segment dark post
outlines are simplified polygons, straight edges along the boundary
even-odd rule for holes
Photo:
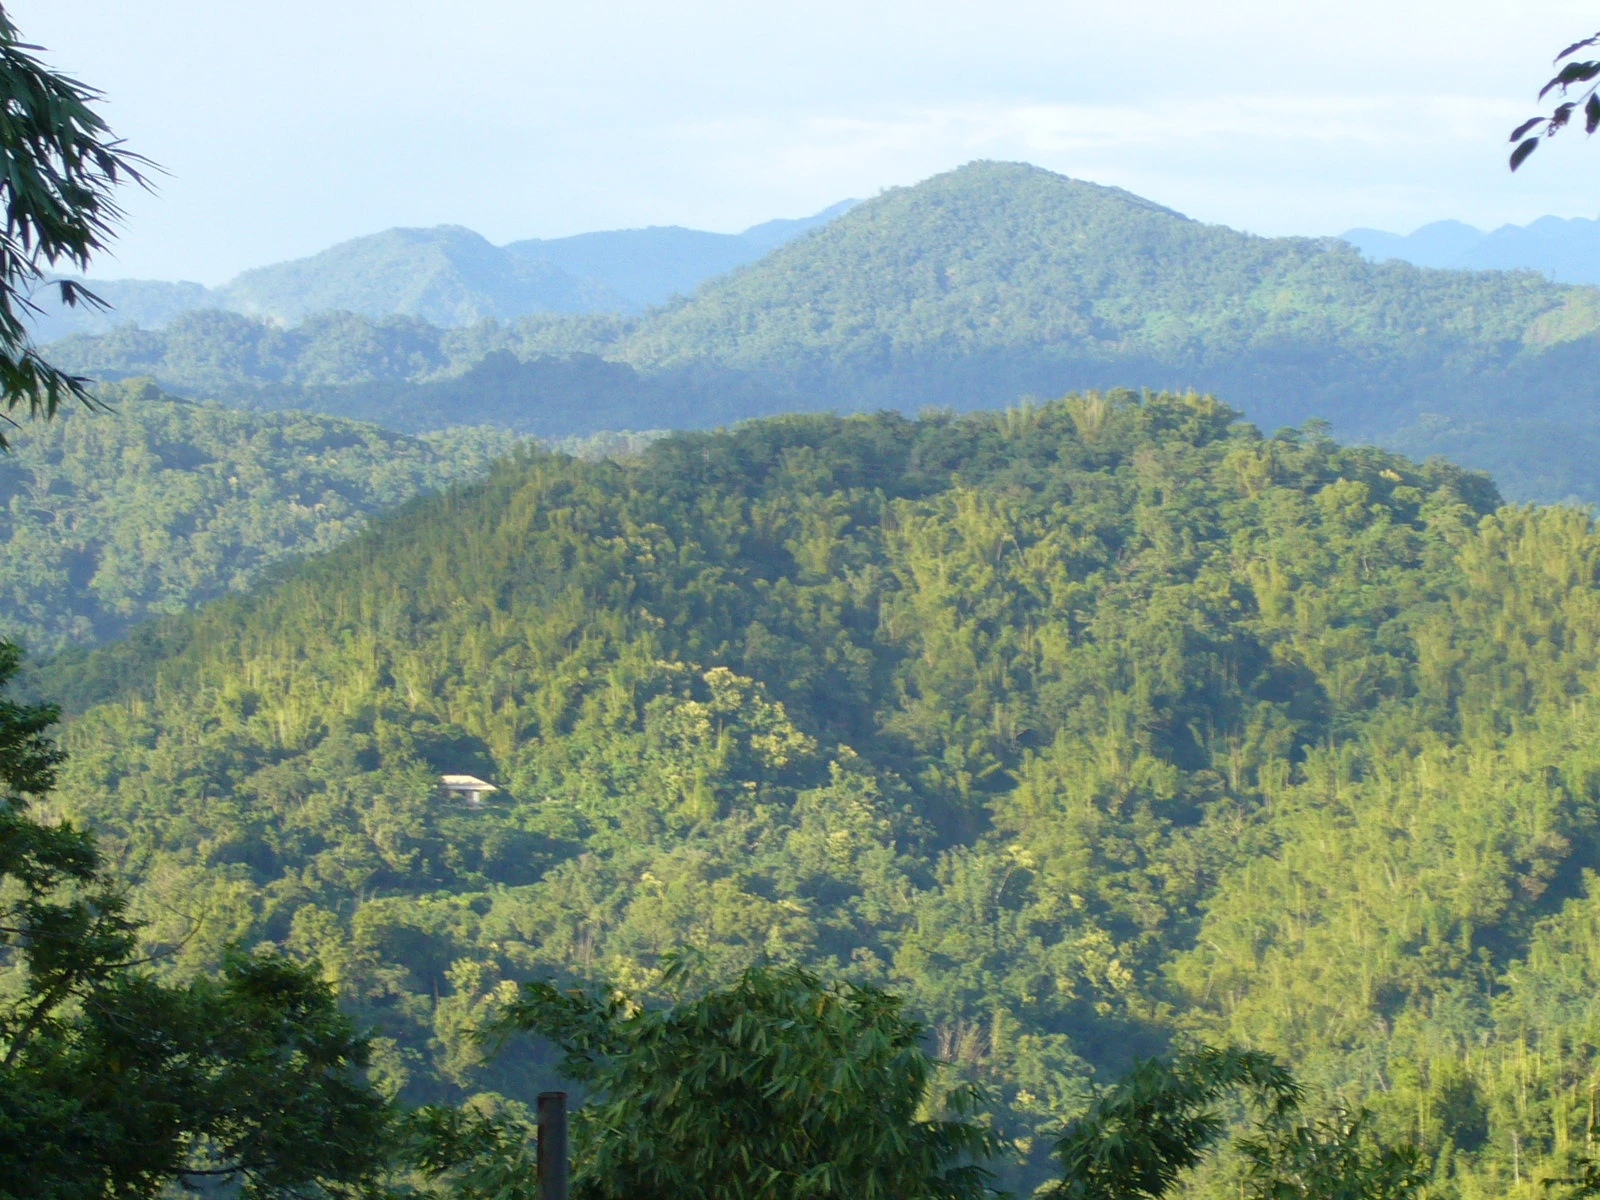
[[[540,1093],[537,1098],[537,1191],[539,1200],[568,1200],[568,1166],[566,1092],[554,1091]]]

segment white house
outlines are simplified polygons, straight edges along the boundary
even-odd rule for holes
[[[473,776],[448,774],[440,777],[442,786],[453,795],[464,797],[469,806],[480,806],[484,796],[499,790],[495,786]]]

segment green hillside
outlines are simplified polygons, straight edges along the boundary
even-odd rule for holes
[[[111,334],[127,324],[154,331],[191,312],[225,310],[289,325],[329,311],[353,312],[377,321],[397,316],[418,318],[448,328],[490,319],[508,320],[559,313],[633,313],[691,291],[706,279],[758,258],[773,248],[847,211],[856,201],[845,200],[807,218],[770,220],[735,235],[672,227],[600,231],[550,239],[526,239],[498,247],[464,227],[395,228],[341,243],[311,256],[248,270],[219,287],[152,280],[97,280],[90,286],[110,307],[64,306],[54,292],[35,297],[40,307],[27,318],[37,340],[50,343],[78,334]]]
[[[465,325],[484,318],[510,319],[533,312],[612,311],[627,307],[627,302],[595,281],[574,277],[547,260],[508,254],[475,232],[457,225],[424,229],[394,229],[342,243],[310,257],[246,271],[217,291],[217,301],[231,310],[292,322],[326,311],[350,311],[378,319],[398,315],[415,317],[443,326]]]
[[[1493,473],[1512,498],[1600,500],[1600,483],[1583,448],[1600,440],[1600,291],[1554,284],[1532,273],[1424,270],[1398,261],[1373,265],[1339,239],[1262,238],[1196,222],[1144,199],[1021,164],[976,163],[909,188],[894,189],[637,320],[583,314],[443,330],[409,318],[320,317],[289,330],[224,313],[193,314],[158,332],[132,330],[68,339],[52,349],[62,363],[106,378],[148,373],[169,387],[257,407],[310,407],[411,432],[482,422],[552,438],[613,428],[697,428],[784,411],[1003,407],[1023,396],[1107,386],[1194,387],[1224,396],[1264,428],[1322,417],[1345,439],[1368,439],[1420,454],[1444,450]]]
[[[1038,1180],[1046,1134],[1080,1106],[1086,1083],[1185,1033],[1283,1053],[1309,1081],[1371,1104],[1393,1136],[1421,1138],[1441,1197],[1533,1196],[1593,1129],[1600,868],[1600,532],[1573,509],[1503,509],[1484,478],[1292,431],[1267,439],[1205,396],[1119,394],[968,417],[790,417],[661,441],[627,464],[522,452],[475,486],[419,501],[262,591],[223,600],[35,680],[76,708],[57,810],[87,819],[139,874],[136,902],[180,971],[213,964],[225,943],[270,941],[320,960],[356,1017],[379,1027],[381,1078],[413,1099],[495,1092],[525,1100],[553,1079],[542,1051],[521,1048],[486,1063],[472,1035],[515,979],[541,975],[651,989],[664,952],[688,944],[720,978],[755,960],[803,961],[907,994],[956,1070],[993,1087],[1005,1127],[1024,1138],[1014,1183]],[[477,773],[502,789],[477,811],[436,791],[439,772]]]
[[[347,312],[326,313],[289,328],[222,310],[186,313],[160,331],[125,327],[105,336],[75,336],[49,347],[52,360],[66,369],[103,380],[149,378],[179,394],[259,411],[308,410],[375,423],[409,434],[480,424],[555,440],[629,428],[694,427],[738,420],[752,413],[807,406],[808,397],[771,380],[723,368],[680,367],[644,372],[610,355],[626,326],[619,318],[601,315],[569,319],[527,318],[505,325],[488,322],[447,330],[410,317],[370,318]]]
[[[891,190],[744,271],[710,282],[684,305],[647,316],[621,347],[622,355],[640,366],[705,362],[761,373],[800,375],[815,395],[836,394],[851,407],[1003,404],[1030,390],[1054,395],[1065,387],[1108,384],[1196,386],[1223,394],[1264,425],[1324,416],[1343,432],[1368,436],[1393,429],[1397,414],[1458,411],[1485,403],[1539,408],[1550,401],[1525,374],[1551,345],[1585,339],[1586,363],[1597,360],[1600,292],[1552,284],[1532,273],[1427,271],[1402,263],[1368,264],[1352,246],[1334,239],[1263,238],[1200,223],[1125,191],[1077,181],[1025,164],[975,163],[911,187]]]
[[[477,475],[517,443],[512,434],[473,428],[417,440],[366,425],[310,414],[256,415],[172,400],[145,384],[104,387],[112,413],[65,414],[53,422],[30,422],[11,435],[14,449],[0,458],[0,636],[39,650],[105,640],[152,616],[181,612],[210,597],[245,588],[273,563],[327,549],[362,529],[371,513]]]

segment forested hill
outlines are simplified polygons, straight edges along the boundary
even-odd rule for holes
[[[940,1054],[994,1088],[1006,1128],[1022,1137],[1018,1185],[1036,1183],[1048,1132],[1080,1105],[1086,1081],[1181,1032],[1275,1051],[1434,1155],[1438,1196],[1534,1196],[1541,1166],[1585,1138],[1600,1035],[1600,750],[1600,537],[1587,514],[1567,509],[1502,509],[1483,477],[1290,431],[1267,439],[1206,396],[1114,394],[971,416],[788,417],[664,440],[626,465],[525,452],[470,488],[423,500],[259,592],[225,599],[36,681],[74,706],[57,809],[87,820],[142,873],[134,899],[181,971],[213,962],[229,942],[273,942],[320,960],[354,1013],[381,1030],[376,1070],[411,1098],[493,1092],[526,1099],[554,1078],[533,1050],[485,1063],[473,1035],[515,978],[611,981],[649,990],[666,950],[696,946],[717,978],[757,959],[810,962],[903,992],[931,1023]],[[453,805],[434,789],[438,773],[465,771],[502,788],[482,810]]]
[[[173,400],[145,382],[102,388],[110,413],[65,413],[52,422],[30,422],[9,435],[14,449],[0,457],[0,636],[39,652],[107,639],[152,616],[181,612],[212,596],[246,587],[268,567],[298,555],[325,550],[358,531],[373,512],[483,473],[490,462],[516,446],[515,436],[493,429],[462,429],[417,440],[369,425],[309,414],[249,414]]]
[[[488,318],[511,319],[540,314],[584,312],[635,312],[688,292],[708,277],[733,269],[849,209],[855,202],[847,199],[807,218],[769,220],[733,235],[672,226],[593,232],[551,239],[529,238],[498,247],[464,227],[396,228],[343,242],[311,256],[247,270],[221,287],[150,280],[96,280],[91,286],[111,309],[62,305],[52,290],[37,297],[40,307],[27,320],[40,340],[53,341],[76,333],[105,333],[127,324],[159,329],[187,312],[223,310],[291,323],[329,311],[351,311],[371,318],[416,317],[450,328]]]
[[[1021,164],[976,163],[861,204],[753,263],[704,284],[690,297],[631,320],[590,315],[443,330],[411,318],[319,317],[290,330],[226,313],[194,313],[159,332],[128,330],[58,343],[51,351],[64,365],[107,378],[146,373],[187,394],[257,407],[308,407],[413,431],[484,422],[552,438],[609,429],[698,428],[780,411],[997,407],[1082,386],[1193,386],[1225,396],[1264,428],[1325,417],[1342,437],[1372,439],[1420,455],[1440,451],[1492,472],[1514,498],[1600,500],[1593,458],[1600,450],[1600,291],[1553,284],[1531,273],[1426,270],[1399,262],[1373,264],[1338,239],[1266,239],[1194,221],[1144,199]]]
[[[981,162],[884,194],[742,272],[710,282],[684,305],[648,316],[622,345],[621,355],[642,366],[708,361],[747,371],[800,374],[817,394],[846,395],[854,406],[1005,403],[1026,392],[1054,394],[1066,385],[1118,383],[1142,386],[1194,385],[1223,394],[1265,426],[1323,416],[1347,433],[1390,432],[1397,416],[1423,405],[1447,413],[1481,402],[1530,402],[1506,372],[1526,369],[1552,346],[1584,339],[1584,362],[1599,361],[1600,292],[1551,284],[1530,273],[1427,271],[1402,263],[1373,264],[1336,239],[1263,238],[1196,221],[1122,190],[1077,181],[1025,164]]]

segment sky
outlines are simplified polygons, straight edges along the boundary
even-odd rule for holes
[[[773,217],[807,215],[845,197],[866,198],[979,158],[1025,160],[1082,179],[1124,187],[1191,216],[1263,234],[1329,234],[1360,225],[1402,232],[1449,217],[1487,228],[1545,215],[1600,217],[1600,140],[1563,133],[1512,177],[1505,168],[1508,128],[1539,111],[1534,99],[1556,50],[1600,27],[1600,7],[1561,0],[1535,4],[1468,0],[1237,0],[1226,2],[1036,0],[561,0],[6,0],[5,9],[48,64],[102,90],[101,110],[121,138],[165,168],[156,194],[125,196],[126,228],[94,275],[222,282],[245,268],[313,253],[339,241],[398,225],[465,224],[496,242],[667,223],[731,232]]]

